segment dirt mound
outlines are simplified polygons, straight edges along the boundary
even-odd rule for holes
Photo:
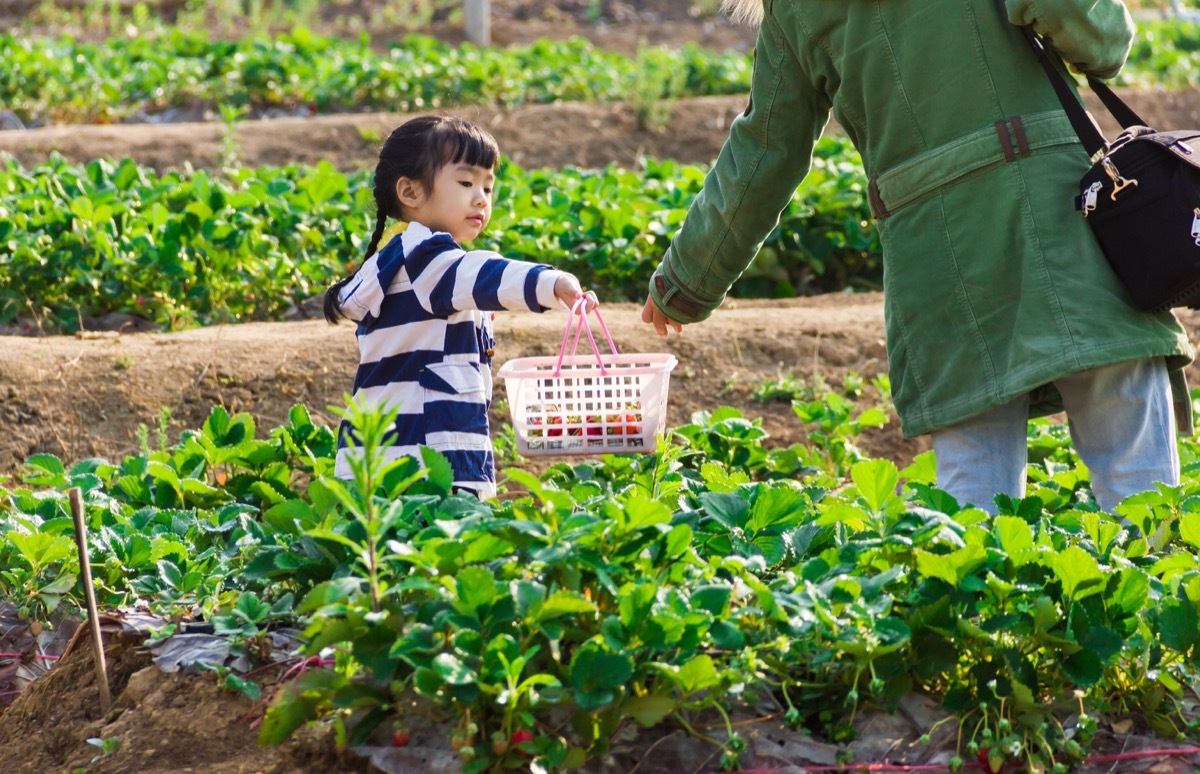
[[[260,748],[252,722],[262,711],[247,699],[219,688],[213,675],[161,672],[143,645],[146,633],[110,630],[105,633],[105,653],[114,707],[103,716],[99,709],[99,691],[91,648],[86,637],[78,638],[56,667],[30,685],[0,717],[0,771],[24,774],[85,770],[92,774],[170,774],[201,770],[209,774],[320,772],[351,772],[366,769],[362,761],[341,759],[327,741],[302,733],[284,746]]]

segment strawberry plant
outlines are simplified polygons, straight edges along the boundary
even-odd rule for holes
[[[239,40],[213,40],[205,34],[146,22],[130,37],[118,35],[96,44],[65,37],[24,37],[10,33],[0,36],[0,57],[8,65],[0,80],[0,100],[26,123],[62,121],[110,123],[140,112],[152,113],[174,106],[205,104],[215,107],[300,108],[320,113],[380,109],[408,112],[467,104],[511,105],[534,102],[634,100],[643,114],[656,115],[653,98],[668,100],[684,96],[744,93],[748,88],[752,64],[749,52],[712,52],[690,43],[678,48],[645,48],[634,58],[600,50],[581,38],[558,43],[546,40],[505,49],[451,46],[430,37],[412,35],[399,43],[372,42],[366,37],[344,39],[319,35],[301,27],[270,38],[256,34]],[[1200,57],[1200,24],[1186,21],[1142,19],[1127,64],[1116,82],[1124,86],[1185,87],[1194,83]]]
[[[142,26],[134,37],[114,36],[96,44],[65,37],[27,38],[11,34],[0,35],[0,57],[9,65],[0,80],[0,101],[26,122],[115,122],[140,112],[153,113],[170,107],[202,105],[237,108],[304,107],[314,113],[384,110],[410,112],[469,104],[511,105],[563,101],[609,102],[629,98],[649,72],[666,67],[675,74],[664,97],[739,93],[749,88],[750,58],[742,52],[712,52],[690,43],[678,49],[647,48],[635,58],[598,49],[582,38],[558,42],[546,40],[502,49],[451,45],[426,36],[411,36],[400,42],[373,46],[369,38],[343,39],[319,35],[301,27],[273,37],[253,36],[238,40],[214,40],[201,31],[185,31],[164,26]]]
[[[26,172],[11,160],[0,165],[0,323],[37,319],[45,328],[78,329],[84,317],[122,311],[171,327],[280,318],[304,299],[319,294],[359,258],[372,204],[370,171],[345,176],[328,166],[226,170],[223,178],[205,172],[156,174],[128,160],[73,166],[57,158]],[[550,263],[569,270],[608,300],[636,300],[703,182],[704,168],[647,160],[644,173],[621,169],[525,171],[510,165],[501,170],[493,229],[478,244],[515,258]],[[840,230],[842,221],[869,221],[855,154],[845,141],[825,140],[819,147],[819,163],[837,167],[836,177],[814,178],[797,192],[782,224],[767,241],[773,270],[786,274],[786,286],[766,288],[770,295],[840,289],[847,281],[870,288],[881,270],[877,235],[833,245],[824,235]],[[753,272],[733,290],[738,294],[763,292]]]
[[[180,619],[204,617],[249,659],[260,655],[266,629],[282,621],[305,627],[307,664],[327,659],[335,668],[308,668],[273,697],[262,731],[263,742],[279,742],[302,724],[327,718],[353,743],[407,744],[415,713],[428,713],[468,772],[509,767],[573,768],[606,753],[621,726],[670,724],[696,731],[698,719],[725,727],[722,760],[730,767],[746,761],[729,713],[776,706],[786,722],[841,745],[851,740],[856,715],[867,706],[893,708],[910,690],[935,695],[962,726],[959,753],[993,770],[1015,763],[1057,771],[1082,760],[1105,712],[1118,713],[1169,737],[1195,732],[1192,691],[1200,673],[1200,517],[1194,512],[1200,444],[1181,441],[1184,482],[1129,498],[1111,514],[1099,512],[1062,435],[1047,422],[1034,423],[1030,496],[998,499],[999,516],[961,506],[935,487],[928,456],[900,472],[892,462],[847,454],[865,413],[838,400],[804,405],[824,440],[804,450],[770,448],[760,423],[725,407],[699,416],[651,453],[557,464],[541,477],[506,470],[509,499],[487,503],[452,494],[449,467],[437,453],[387,463],[376,450],[392,426],[388,414],[348,407],[362,445],[354,458],[354,480],[331,479],[333,436],[297,406],[285,426],[260,439],[249,417],[219,410],[177,444],[120,461],[87,460],[68,467],[49,455],[31,457],[22,476],[0,492],[0,592],[51,623],[50,608],[77,609],[81,599],[70,554],[65,489],[83,488],[97,585],[106,606],[144,604]]]

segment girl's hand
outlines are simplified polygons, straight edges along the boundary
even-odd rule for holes
[[[565,273],[556,280],[554,287],[555,297],[570,310],[582,298],[586,299],[585,311],[590,312],[596,308],[598,301],[594,292],[584,293],[577,278],[570,274]]]

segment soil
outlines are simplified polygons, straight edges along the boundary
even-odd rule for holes
[[[143,643],[147,635],[105,626],[105,655],[112,705],[107,713],[100,711],[100,693],[89,639],[78,636],[56,666],[29,686],[4,713],[0,725],[0,770],[17,774],[86,771],[90,774],[178,774],[182,772],[226,774],[319,772],[337,774],[366,770],[362,762],[353,756],[338,753],[327,740],[302,732],[281,746],[262,749],[257,742],[256,719],[261,718],[262,708],[243,696],[220,688],[212,674],[163,673],[154,663]],[[98,744],[102,740],[117,740],[117,749],[105,753]],[[267,678],[264,691],[270,690],[272,679]]]
[[[331,411],[349,388],[357,361],[351,326],[330,327],[318,319],[210,328],[177,333],[94,331],[71,337],[5,337],[0,354],[0,477],[18,474],[23,459],[47,451],[69,463],[95,456],[115,461],[139,450],[139,428],[146,427],[152,443],[165,408],[170,440],[201,424],[214,405],[251,413],[261,434],[284,421],[293,403],[307,404],[316,419],[333,422]],[[0,716],[0,771],[179,772],[342,772],[361,768],[332,751],[327,738],[304,737],[278,748],[259,749],[251,723],[255,708],[248,700],[218,688],[212,676],[159,673],[136,637],[112,634],[106,642],[115,708],[101,716],[90,648],[72,648],[52,670],[38,679]],[[694,412],[730,404],[761,420],[775,446],[804,441],[805,431],[786,402],[764,403],[751,399],[756,386],[785,376],[838,388],[850,372],[869,380],[886,372],[882,303],[879,293],[787,300],[729,302],[709,320],[663,340],[640,322],[635,304],[606,304],[602,312],[623,351],[674,353],[680,362],[671,380],[668,424],[684,424]],[[662,131],[643,127],[631,105],[558,105],[458,110],[490,127],[508,158],[525,167],[636,165],[644,155],[705,164],[715,157],[744,96],[679,100]],[[692,41],[711,47],[748,49],[754,32],[710,16],[697,18],[684,0],[591,3],[587,0],[493,0],[492,38],[500,45],[583,34],[601,47],[633,53],[640,45]],[[156,169],[217,166],[226,145],[221,122],[54,127],[0,133],[0,148],[31,166],[55,150],[73,161],[129,156]],[[378,140],[404,116],[376,113],[244,121],[231,144],[245,165],[329,162],[346,171],[372,167]],[[711,749],[677,734],[629,740],[611,771],[709,770],[715,767]],[[509,357],[552,354],[562,333],[562,314],[497,316],[497,368]],[[1125,94],[1150,123],[1166,126],[1200,125],[1200,90]],[[859,443],[866,453],[905,464],[928,447],[928,438],[904,439],[894,418],[883,430],[865,432]],[[774,766],[801,759],[791,746],[809,744],[780,729],[758,726],[772,744],[755,763]],[[450,41],[462,40],[461,24],[436,17],[428,30]],[[0,0],[0,17],[19,16],[38,5],[39,0]],[[379,2],[357,0],[327,4],[365,17]],[[111,756],[86,742],[88,738],[122,740]],[[1200,314],[1181,313],[1188,331],[1195,331]],[[399,27],[371,31],[378,39],[408,31]],[[345,22],[332,17],[317,31],[332,32]],[[870,387],[860,402],[868,405],[880,397]],[[1191,770],[1177,761],[1158,771]],[[865,729],[865,739],[887,736]]]
[[[205,120],[161,124],[63,125],[19,131],[0,131],[0,155],[9,154],[28,168],[56,153],[77,164],[99,158],[131,158],[156,170],[219,167],[226,159],[226,147],[232,148],[237,162],[246,166],[330,163],[346,173],[375,167],[380,140],[409,116],[392,113],[358,113],[307,117],[288,116],[239,122],[235,127],[232,143],[226,144],[224,123]],[[745,95],[678,99],[671,104],[669,120],[661,127],[646,126],[633,106],[625,103],[595,104],[576,103],[531,105],[513,108],[465,107],[449,111],[484,125],[494,134],[506,158],[525,168],[601,167],[610,163],[637,169],[644,158],[674,159],[684,163],[711,163],[722,146],[732,121],[747,107]],[[1165,91],[1117,91],[1151,126],[1200,126],[1200,89]],[[1089,92],[1084,100],[1110,138],[1120,131]],[[190,115],[199,120],[212,112],[198,109]],[[832,121],[825,133],[840,133],[840,127]]]
[[[286,422],[288,409],[297,402],[307,404],[316,419],[334,423],[327,406],[341,403],[358,362],[353,328],[311,321],[223,326],[173,333],[84,333],[74,337],[9,337],[0,351],[0,421],[10,430],[0,438],[0,472],[11,473],[32,453],[49,452],[69,462],[95,456],[115,460],[138,451],[138,425],[148,426],[152,440],[164,407],[169,411],[172,441],[181,430],[200,426],[214,404],[253,415],[261,433]],[[641,321],[635,304],[606,304],[602,311],[619,349],[632,352],[670,352],[680,360],[671,380],[668,424],[687,424],[692,413],[728,403],[752,417],[761,417],[773,444],[787,445],[804,439],[803,427],[787,403],[761,403],[750,398],[757,384],[789,375],[805,382],[821,379],[838,389],[849,371],[869,381],[886,370],[881,294],[825,296],[776,302],[756,300],[730,301],[711,318],[663,341]],[[508,358],[555,353],[565,319],[562,314],[497,314],[497,370]],[[928,446],[922,439],[902,440],[896,423],[862,436],[863,450],[905,464]],[[498,412],[493,421],[508,420]]]

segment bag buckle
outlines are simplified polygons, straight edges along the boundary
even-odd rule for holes
[[[1119,193],[1126,188],[1131,186],[1137,187],[1139,182],[1135,179],[1127,179],[1121,176],[1119,171],[1109,156],[1105,156],[1101,161],[1102,167],[1114,184],[1113,190],[1110,194],[1110,199],[1115,201]]]
[[[1200,207],[1194,209],[1194,218],[1191,227],[1191,235],[1195,240],[1196,245],[1200,247]]]

